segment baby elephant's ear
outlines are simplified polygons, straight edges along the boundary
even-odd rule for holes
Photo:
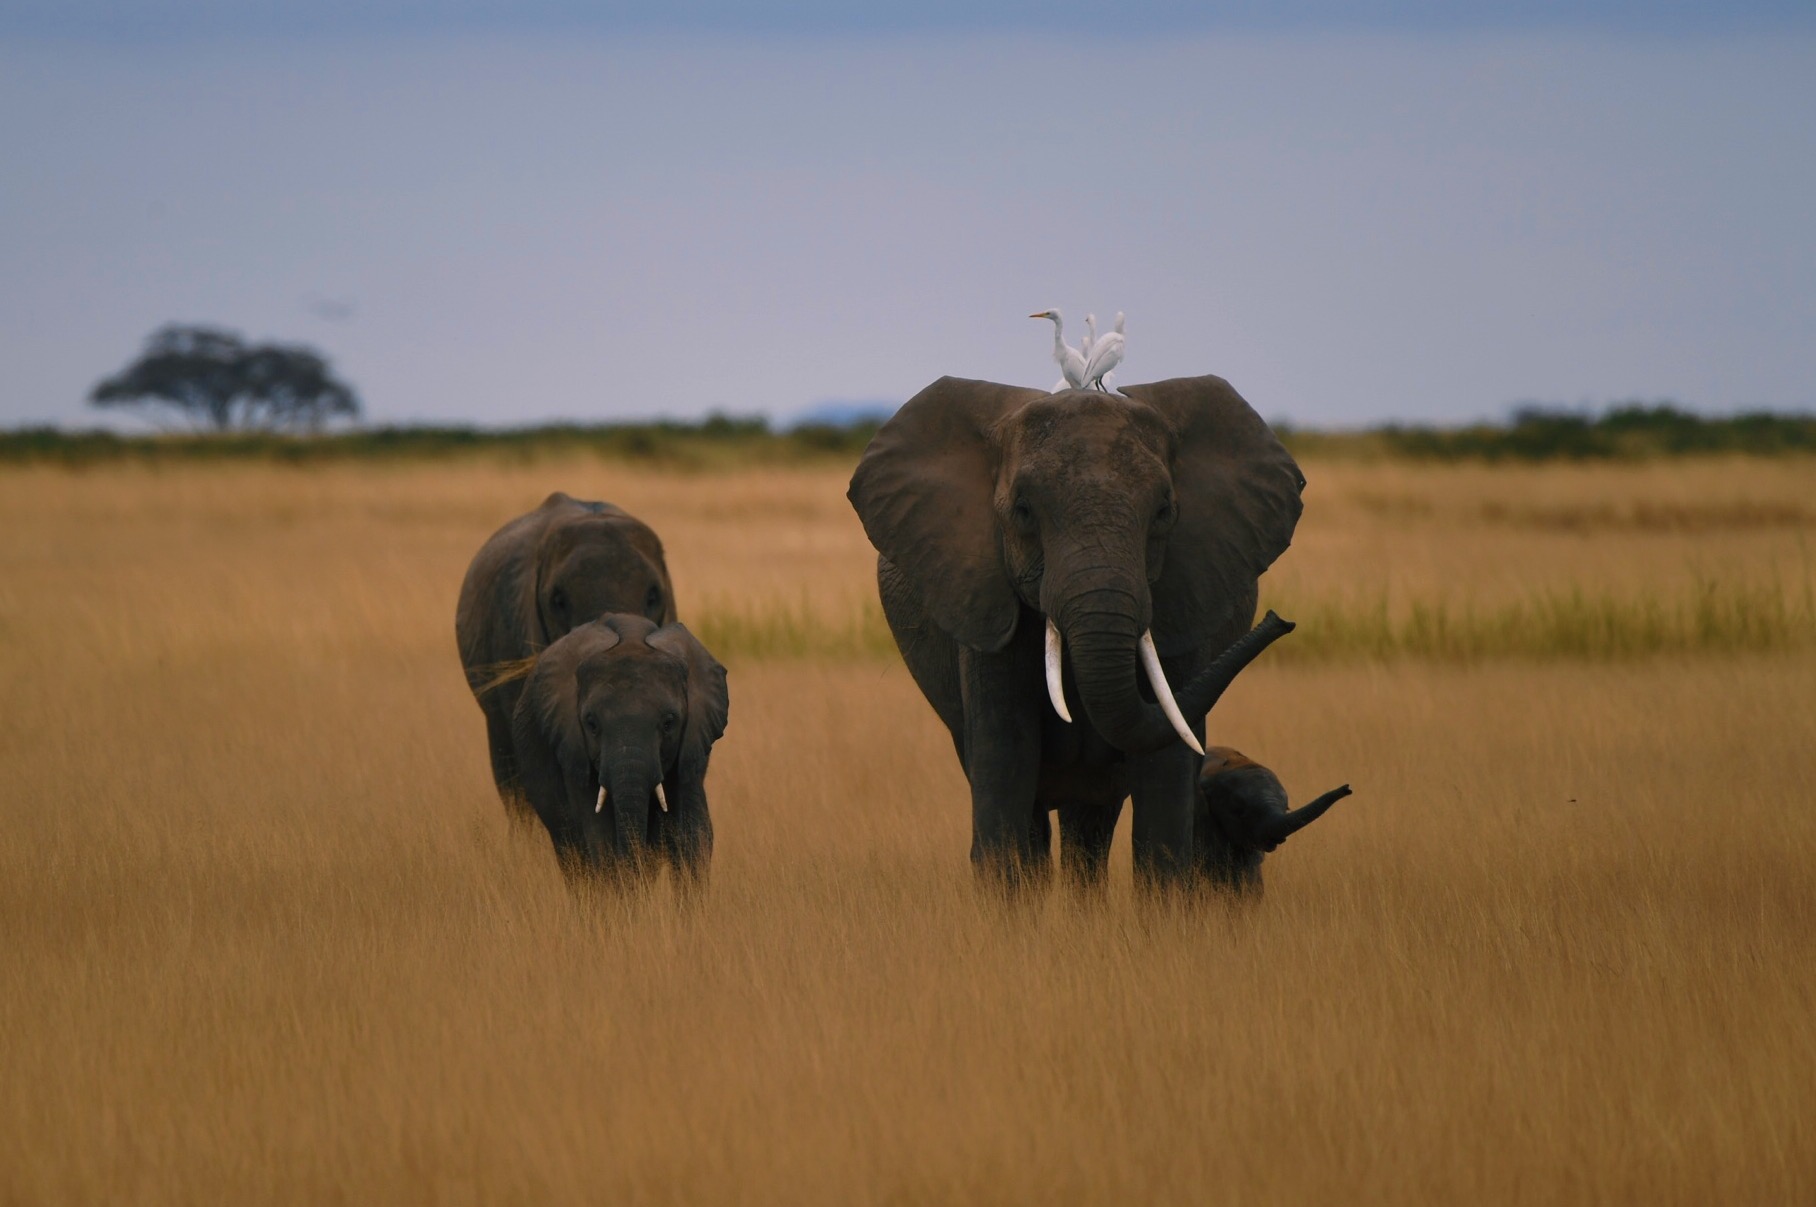
[[[537,813],[551,828],[593,806],[587,796],[590,776],[578,708],[577,669],[580,658],[593,650],[609,648],[619,642],[618,634],[599,625],[585,625],[563,637],[541,652],[526,680],[513,717],[513,742],[519,778],[518,787]]]
[[[682,624],[674,623],[652,632],[646,639],[648,644],[682,659],[686,666],[688,703],[682,755],[684,761],[694,762],[702,769],[713,744],[722,736],[728,722],[729,702],[726,670]]]

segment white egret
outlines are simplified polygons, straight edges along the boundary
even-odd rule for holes
[[[1086,359],[1078,350],[1066,344],[1063,339],[1063,317],[1059,311],[1051,309],[1029,315],[1036,319],[1044,318],[1051,319],[1055,325],[1055,343],[1053,357],[1062,369],[1063,381],[1055,387],[1054,393],[1067,388],[1083,388],[1085,381]]]
[[[1096,323],[1094,313],[1088,313],[1085,321],[1086,333],[1081,343],[1080,351],[1088,364],[1096,339]]]
[[[1114,330],[1094,340],[1091,354],[1082,376],[1086,385],[1102,390],[1106,390],[1103,380],[1124,358],[1125,341],[1124,330],[1124,314],[1118,311],[1114,324]]]

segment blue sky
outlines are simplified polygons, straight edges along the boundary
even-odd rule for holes
[[[1128,382],[1202,371],[1227,375],[1266,415],[1322,424],[1479,417],[1528,398],[1568,403],[1670,397],[1709,410],[1816,407],[1816,32],[1800,7],[1235,4],[1206,19],[1184,4],[1139,6],[929,4],[849,15],[837,5],[664,7],[531,4],[38,3],[0,3],[0,424],[93,422],[84,394],[163,320],[205,321],[318,345],[362,391],[373,420],[502,423],[739,411],[784,416],[830,398],[900,399],[944,372],[1050,385],[1050,327],[1023,317],[1044,307],[1129,313]]]
[[[1368,30],[1421,32],[1492,29],[1595,28],[1653,35],[1808,27],[1814,20],[1808,4],[1783,0],[1725,3],[1695,0],[1226,0],[1213,6],[1197,0],[1127,0],[1112,6],[1097,0],[920,0],[912,4],[855,4],[845,0],[665,0],[661,3],[589,0],[9,0],[0,7],[0,28],[12,33],[124,40],[251,34],[369,33],[384,31],[673,30],[779,34],[939,31],[966,33],[1013,31],[1059,32],[1087,25],[1135,36],[1216,29]]]

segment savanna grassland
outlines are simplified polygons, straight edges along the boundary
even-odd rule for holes
[[[1306,520],[1262,596],[1302,626],[1237,683],[1211,720],[1212,735],[1274,765],[1299,800],[1347,780],[1357,795],[1268,861],[1266,897],[1246,907],[1137,900],[1120,835],[1108,895],[1007,910],[971,890],[966,797],[948,740],[889,649],[874,603],[870,551],[843,498],[844,466],[662,472],[587,457],[433,462],[144,464],[0,469],[0,984],[0,1199],[9,1202],[989,1202],[1816,1202],[1816,462],[1796,458],[1494,468],[1309,460]],[[730,666],[733,711],[710,780],[719,843],[707,900],[579,901],[562,885],[542,834],[511,832],[487,776],[481,725],[453,652],[453,599],[467,560],[488,533],[556,487],[630,507],[665,537],[683,614]]]

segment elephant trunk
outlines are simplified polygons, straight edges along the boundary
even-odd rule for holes
[[[1130,754],[1146,754],[1180,738],[1161,707],[1143,699],[1139,690],[1142,667],[1142,643],[1148,632],[1140,616],[1145,609],[1145,594],[1129,585],[1097,586],[1075,594],[1055,592],[1063,601],[1059,622],[1075,673],[1079,696],[1092,723],[1113,745]]]
[[[1293,631],[1296,626],[1269,609],[1261,622],[1230,646],[1208,667],[1190,682],[1178,695],[1180,706],[1187,716],[1203,716],[1211,710],[1237,675],[1277,639]]]
[[[611,810],[615,840],[614,847],[616,854],[635,863],[641,862],[647,840],[652,792],[660,782],[658,773],[641,765],[640,761],[601,765],[600,778],[606,801]]]
[[[1276,846],[1321,816],[1337,801],[1351,794],[1351,788],[1346,784],[1323,794],[1314,800],[1296,810],[1269,818],[1262,836],[1270,843]]]

